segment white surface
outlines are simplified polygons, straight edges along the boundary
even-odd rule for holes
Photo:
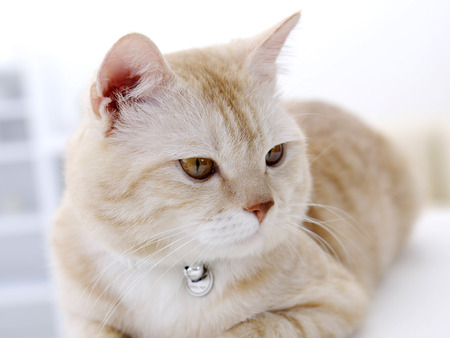
[[[389,271],[376,294],[364,326],[354,338],[446,338],[450,337],[450,210],[445,211],[435,211],[425,213],[418,223],[410,242],[403,253]]]

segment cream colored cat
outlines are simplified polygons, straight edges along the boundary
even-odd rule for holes
[[[139,34],[128,35],[119,40],[106,55],[90,93],[90,105],[79,128],[68,144],[66,178],[67,188],[51,234],[61,302],[67,317],[67,334],[74,337],[348,337],[362,321],[370,297],[378,281],[407,238],[417,207],[414,181],[402,159],[383,138],[353,117],[331,106],[319,103],[282,102],[276,92],[276,60],[287,37],[298,21],[299,15],[295,14],[268,31],[252,39],[236,41],[227,45],[185,51],[163,56],[149,39]]]

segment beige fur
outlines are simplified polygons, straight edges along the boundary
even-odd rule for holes
[[[353,117],[334,107],[319,103],[281,102],[276,93],[276,59],[289,33],[299,20],[296,14],[255,38],[203,49],[185,51],[163,56],[149,39],[136,34],[123,37],[107,54],[90,93],[90,102],[80,127],[68,144],[66,178],[67,188],[52,231],[53,250],[62,306],[67,316],[67,334],[72,337],[347,337],[360,325],[371,294],[380,278],[407,238],[417,209],[415,186],[407,166],[387,141]],[[183,267],[203,262],[214,275],[215,282],[211,292],[200,299],[190,295],[184,287]],[[198,181],[186,176],[177,160],[193,157],[210,158],[216,163],[216,172],[205,181]],[[265,154],[277,144],[284,144],[284,154],[279,164],[266,167]],[[270,205],[263,221],[250,211],[254,205]]]

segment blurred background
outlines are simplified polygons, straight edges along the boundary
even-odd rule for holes
[[[450,239],[449,203],[450,199],[450,6],[449,0],[336,0],[223,1],[96,1],[2,1],[0,19],[0,337],[61,337],[60,318],[54,302],[54,286],[50,276],[46,238],[51,221],[64,187],[62,172],[65,142],[80,120],[82,96],[104,55],[117,39],[130,32],[141,32],[150,37],[164,53],[192,47],[223,43],[235,38],[252,36],[266,29],[296,11],[302,10],[301,23],[289,40],[289,45],[280,61],[285,71],[280,78],[280,89],[285,97],[321,99],[335,103],[349,109],[392,137],[412,159],[424,182],[424,192],[429,208],[419,223],[421,236],[414,239],[416,247],[426,248],[425,237],[435,250],[422,265],[424,269],[431,266],[439,275],[430,277],[429,281],[440,279],[450,281],[448,266],[444,270],[434,259],[443,255],[436,242],[445,247]],[[419,328],[437,327],[438,332],[448,334],[450,327],[447,320],[426,324],[405,334],[390,327],[383,334],[376,331],[392,312],[393,307],[383,316],[383,304],[399,291],[389,291],[391,286],[403,283],[408,276],[415,278],[433,273],[418,269],[410,253],[401,267],[415,269],[412,275],[400,269],[393,281],[387,282],[387,295],[374,308],[379,310],[368,323],[369,330],[363,331],[360,337],[423,337]],[[426,310],[442,317],[442,304],[448,315],[450,299],[447,292]],[[435,282],[410,292],[415,295],[434,288]],[[403,314],[405,324],[411,324],[411,318]],[[437,333],[426,336],[444,337]],[[434,227],[426,228],[430,222]]]

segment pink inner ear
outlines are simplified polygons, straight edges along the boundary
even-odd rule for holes
[[[99,117],[101,117],[100,109],[101,103],[105,101],[105,109],[109,114],[113,121],[119,117],[117,113],[118,109],[117,94],[124,96],[139,84],[142,76],[136,74],[137,70],[131,68],[132,62],[128,62],[127,55],[120,53],[111,53],[106,56],[98,75],[99,89],[101,93],[99,97],[95,84],[91,88],[91,104],[95,113]],[[105,98],[110,100],[104,101]],[[116,50],[120,48],[120,45]]]
[[[102,91],[101,96],[111,98],[115,91],[124,92],[135,87],[138,83],[141,76],[136,74],[136,70],[130,68],[131,65],[125,57],[119,57],[113,54],[114,55],[108,55],[105,59],[101,70],[99,74],[99,79],[100,87]]]
[[[117,105],[116,96],[119,92],[122,96],[126,96],[127,93],[138,85],[141,78],[141,75],[134,75],[130,69],[124,68],[122,67],[111,70],[107,69],[106,72],[106,78],[100,80],[105,83],[101,86],[102,90],[102,96],[112,99],[108,104],[107,109],[109,112],[113,112],[118,109]]]
[[[91,104],[95,113],[99,117],[101,117],[100,110],[100,106],[104,98],[108,98],[110,99],[105,108],[111,115],[118,111],[118,103],[116,99],[117,94],[124,96],[132,89],[136,87],[141,79],[141,75],[133,75],[132,70],[122,67],[118,67],[116,68],[110,68],[104,69],[104,73],[99,75],[101,95],[100,98],[97,94],[97,90],[95,87],[95,83],[91,88]]]
[[[158,90],[171,81],[174,77],[157,47],[151,40],[144,36],[139,34],[134,33],[122,37],[111,49],[107,54],[100,68],[98,73],[96,90],[91,89],[91,102],[93,109],[97,116],[101,117],[102,113],[102,109],[109,114],[109,118],[114,123],[115,118],[120,117],[118,113],[118,99],[121,95],[125,100],[132,100],[142,98],[150,98],[156,95]],[[139,86],[142,88],[135,90]]]

